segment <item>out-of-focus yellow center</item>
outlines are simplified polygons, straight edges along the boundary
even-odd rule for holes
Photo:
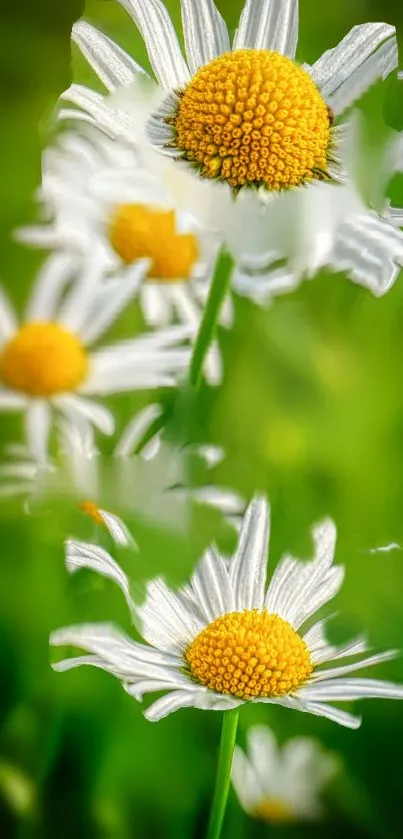
[[[289,805],[279,799],[269,797],[263,800],[253,809],[253,815],[257,818],[270,822],[279,824],[292,822],[294,819],[294,815]]]
[[[291,692],[307,679],[313,669],[308,648],[303,640],[288,622],[276,615],[257,610],[246,610],[242,612],[232,612],[218,618],[204,628],[186,650],[186,657],[192,676],[204,685],[217,692],[236,696],[245,699],[254,697],[281,696]]]
[[[328,108],[313,80],[307,72],[289,58],[274,52],[248,49],[223,54],[198,70],[183,92],[174,122],[176,132],[175,145],[185,153],[186,158],[199,164],[205,177],[220,177],[236,189],[244,185],[264,186],[273,191],[300,185],[314,178],[322,179],[326,174],[330,121]]]
[[[191,233],[178,233],[176,229],[176,219],[174,210],[163,210],[139,204],[123,204],[117,207],[110,225],[110,241],[116,252],[126,264],[130,264],[141,258],[149,257],[151,262],[147,277],[155,280],[168,281],[189,279],[199,255],[197,238]]]
[[[85,349],[74,334],[55,323],[33,322],[25,324],[4,347],[0,356],[0,379],[7,386],[33,397],[49,397],[62,392],[74,390],[85,378],[88,368],[88,359]]]
[[[82,512],[93,520],[95,524],[105,527],[105,523],[98,506],[94,502],[90,500],[84,500],[79,502],[77,506]]]

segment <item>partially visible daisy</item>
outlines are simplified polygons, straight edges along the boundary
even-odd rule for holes
[[[144,436],[151,431],[154,424],[163,414],[162,407],[156,403],[152,403],[136,413],[125,428],[116,447],[116,455],[126,458],[132,456],[141,446],[141,456],[147,460],[154,459],[166,444],[162,440],[162,436],[160,431],[153,433],[147,443],[143,446]],[[236,530],[240,529],[242,518],[245,508],[245,501],[239,494],[228,488],[211,482],[198,486],[190,486],[183,475],[180,482],[176,476],[174,488],[177,494],[190,494],[192,498],[200,503],[204,503],[219,510]],[[183,446],[176,450],[178,458],[186,454],[193,454],[200,458],[204,464],[206,470],[213,468],[225,459],[225,453],[220,446],[195,444]],[[174,484],[173,475],[170,482]],[[177,457],[173,451],[173,458]]]
[[[6,448],[7,459],[0,465],[0,497],[9,498],[22,497],[29,512],[42,507],[50,499],[58,498],[72,500],[78,508],[98,526],[107,530],[114,541],[120,544],[133,544],[133,538],[118,512],[139,516],[178,530],[186,525],[187,501],[192,500],[218,510],[234,528],[238,529],[245,507],[244,499],[229,489],[209,483],[202,486],[190,486],[187,477],[187,455],[194,453],[200,458],[205,471],[223,459],[224,453],[216,447],[185,447],[178,451],[162,443],[158,436],[151,441],[140,455],[135,453],[137,444],[151,423],[161,412],[160,406],[150,404],[136,414],[127,425],[110,456],[104,457],[95,445],[92,429],[59,422],[59,457],[40,464],[30,456],[26,446],[13,445]]]
[[[301,186],[310,188],[321,180],[348,181],[343,159],[346,128],[345,112],[377,78],[386,78],[397,66],[397,45],[394,27],[381,22],[356,25],[335,48],[327,51],[311,66],[298,64],[295,59],[298,36],[298,0],[246,0],[232,45],[226,25],[212,0],[181,0],[183,31],[187,61],[183,57],[173,25],[162,0],[118,0],[142,33],[157,83],[153,83],[138,64],[106,36],[84,21],[74,24],[72,37],[108,90],[107,97],[79,85],[73,85],[61,98],[76,107],[63,108],[60,117],[77,118],[98,126],[110,136],[138,143],[151,171],[157,172],[160,180],[187,197],[188,207],[208,227],[218,230],[231,245],[240,264],[260,239],[264,253],[254,253],[257,268],[268,250],[278,251],[275,233],[267,238],[271,223],[261,204],[285,191],[296,194]],[[332,193],[332,200],[342,208],[342,221],[355,214],[355,201],[340,187]],[[376,233],[389,259],[394,264],[394,245],[388,248],[388,230],[380,218]],[[329,205],[320,225],[325,235],[333,235],[335,212]],[[288,272],[276,270],[273,280],[274,288],[288,286]],[[360,273],[359,249],[351,255],[349,268],[355,277]],[[312,225],[311,238],[302,249],[311,267],[310,252],[316,241],[316,230]],[[338,252],[330,250],[327,255],[338,271]],[[295,227],[288,225],[288,240],[295,239]],[[387,290],[393,280],[388,273],[382,291]],[[361,201],[358,214],[366,211]]]
[[[273,733],[266,725],[257,725],[248,730],[247,745],[247,755],[239,746],[235,746],[232,770],[232,782],[239,801],[244,810],[253,817],[272,823],[280,824],[303,821],[312,821],[322,817],[324,813],[320,795],[324,787],[337,772],[339,767],[339,761],[332,755],[323,751],[317,742],[310,738],[298,737],[290,740],[280,749]]]
[[[328,183],[317,183],[309,190],[283,193],[266,207],[264,230],[259,231],[260,255],[257,259],[252,252],[243,254],[233,277],[233,289],[260,304],[267,302],[276,294],[291,292],[304,279],[312,278],[320,268],[328,267],[335,272],[345,271],[353,281],[368,288],[376,296],[384,295],[393,285],[403,265],[403,231],[398,228],[403,225],[403,209],[391,207],[388,200],[384,199],[382,216],[365,206],[357,190]],[[241,236],[243,212],[241,213],[232,234],[235,248],[239,230]],[[299,236],[289,237],[290,224]],[[244,212],[250,216],[254,209],[245,205]],[[263,241],[268,247],[263,255]],[[398,169],[392,168],[390,176]]]
[[[365,698],[386,698],[403,699],[403,686],[375,679],[350,676],[355,670],[389,660],[396,656],[395,650],[366,656],[367,645],[362,637],[339,647],[328,644],[324,634],[325,621],[321,619],[307,629],[307,623],[317,611],[336,594],[343,580],[343,567],[333,565],[336,531],[332,521],[325,521],[314,529],[315,557],[306,564],[286,555],[277,567],[266,592],[266,572],[269,522],[269,509],[265,498],[256,497],[245,514],[236,552],[228,562],[213,547],[206,552],[189,583],[176,592],[170,590],[160,577],[148,582],[145,602],[138,606],[130,599],[128,579],[111,556],[94,554],[95,548],[67,544],[67,562],[92,569],[115,580],[123,591],[146,644],[137,643],[108,624],[82,625],[58,630],[51,635],[52,646],[72,645],[85,651],[87,655],[66,659],[53,666],[59,671],[86,664],[100,667],[120,679],[128,693],[140,702],[147,693],[167,691],[145,711],[146,718],[154,722],[183,707],[195,707],[206,710],[230,710],[248,702],[270,703],[328,718],[350,728],[358,728],[360,719],[330,703]],[[339,659],[353,659],[339,665]]]
[[[161,328],[178,321],[188,326],[193,335],[197,334],[204,305],[209,292],[211,276],[217,251],[217,244],[213,235],[202,228],[193,215],[176,206],[173,195],[142,165],[135,148],[120,140],[111,140],[99,131],[89,128],[81,132],[69,131],[59,137],[57,145],[45,151],[43,161],[43,185],[40,193],[44,223],[17,231],[18,238],[34,246],[72,250],[87,259],[97,248],[105,262],[105,292],[109,296],[113,282],[117,289],[146,257],[149,261],[139,292],[139,299],[145,321],[150,327]],[[221,378],[221,367],[217,347],[212,347],[205,371],[214,384]],[[231,306],[228,298],[221,315],[221,322],[228,326],[231,320]]]
[[[55,253],[45,263],[34,286],[26,308],[24,323],[20,324],[4,292],[0,290],[0,410],[24,411],[26,436],[31,454],[39,460],[46,460],[49,436],[52,425],[53,412],[61,413],[70,424],[92,424],[104,434],[113,434],[114,419],[110,409],[88,397],[174,385],[189,363],[190,349],[179,344],[189,332],[183,327],[173,327],[154,333],[148,333],[101,348],[91,349],[135,294],[147,268],[147,261],[139,262],[126,282],[99,298],[99,286],[103,268],[101,259],[95,251],[93,257],[80,266],[74,257],[66,253]]]

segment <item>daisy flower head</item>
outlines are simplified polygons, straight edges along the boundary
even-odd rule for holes
[[[182,525],[186,527],[190,501],[206,505],[220,512],[230,526],[238,530],[245,507],[244,499],[229,489],[209,483],[201,486],[190,486],[188,478],[188,456],[195,454],[202,464],[204,473],[223,459],[224,453],[218,447],[188,446],[179,450],[170,448],[156,434],[137,455],[137,448],[150,426],[163,412],[159,405],[151,404],[136,413],[123,430],[111,455],[103,456],[95,444],[92,427],[71,425],[62,419],[57,422],[59,449],[58,456],[43,463],[36,461],[25,446],[16,444],[8,446],[5,452],[7,458],[0,465],[0,498],[9,499],[21,496],[25,501],[25,510],[30,513],[47,510],[47,502],[58,499],[72,503],[98,527],[106,530],[116,543],[122,545],[133,545],[133,539],[121,515],[133,515],[156,522],[160,525],[180,531]]]
[[[173,327],[154,333],[148,333],[104,347],[93,347],[137,291],[147,266],[147,261],[140,262],[127,283],[100,296],[99,288],[103,270],[102,258],[95,254],[83,264],[70,254],[55,252],[45,263],[40,272],[27,305],[23,323],[19,325],[17,316],[3,290],[0,295],[0,410],[22,411],[25,415],[25,424],[28,447],[32,455],[39,460],[46,460],[53,414],[62,415],[70,424],[93,425],[104,434],[113,434],[115,421],[110,410],[90,397],[135,390],[175,385],[178,377],[188,366],[190,350],[181,344],[188,331],[183,327]]]
[[[389,660],[397,654],[393,651],[365,656],[367,648],[362,637],[339,647],[328,644],[324,634],[324,621],[320,620],[306,629],[307,624],[318,609],[335,596],[343,580],[343,567],[333,565],[336,531],[332,521],[325,521],[314,529],[315,556],[308,564],[286,555],[277,567],[266,591],[266,572],[270,508],[264,498],[256,497],[246,511],[235,553],[229,561],[223,558],[214,546],[205,553],[189,583],[176,592],[169,589],[160,577],[148,582],[145,603],[136,606],[130,599],[130,607],[145,643],[136,643],[109,625],[83,625],[58,630],[50,637],[53,646],[72,645],[85,651],[87,655],[66,659],[53,666],[59,671],[90,663],[117,676],[129,694],[140,702],[147,693],[167,691],[145,711],[146,718],[154,722],[183,707],[194,707],[205,710],[230,710],[251,702],[269,703],[327,718],[347,727],[358,728],[360,719],[331,703],[364,698],[403,698],[403,686],[374,679],[350,676],[357,669]],[[128,596],[129,582],[110,555],[95,563],[90,550],[81,549],[79,555],[67,544],[67,563],[73,550],[76,564],[96,570],[114,579]]]
[[[102,128],[108,135],[137,138],[152,170],[183,197],[205,226],[218,231],[242,267],[239,285],[247,294],[248,284],[242,277],[264,266],[268,269],[263,280],[267,287],[264,298],[296,284],[306,268],[313,270],[310,253],[317,238],[332,236],[340,219],[354,215],[356,202],[339,187],[327,195],[340,211],[327,204],[319,235],[311,225],[311,240],[306,247],[306,228],[300,237],[295,226],[286,225],[285,248],[279,258],[288,258],[291,239],[295,250],[302,243],[299,261],[304,256],[308,263],[289,272],[271,267],[279,257],[278,223],[270,234],[276,207],[268,214],[267,201],[285,193],[298,194],[296,187],[309,186],[309,191],[322,181],[349,182],[344,163],[344,143],[347,124],[343,114],[377,78],[384,78],[397,67],[397,46],[394,27],[383,23],[369,23],[354,27],[336,47],[327,51],[311,66],[298,64],[295,59],[298,37],[299,0],[246,0],[232,44],[225,24],[212,0],[181,0],[183,31],[186,54],[184,58],[172,23],[162,0],[118,0],[142,33],[157,83],[154,87],[142,68],[107,37],[85,22],[75,23],[72,37],[110,93],[106,97],[75,84],[61,97],[76,106],[62,109],[61,117],[78,118]],[[354,279],[363,271],[358,248],[343,261]],[[389,227],[376,231],[390,262],[394,257],[394,242],[388,244]],[[325,258],[338,269],[337,254],[329,247]],[[297,223],[304,225],[304,206],[297,205]],[[259,291],[254,283],[250,296],[257,298]],[[286,220],[288,209],[285,203],[282,218]],[[375,242],[375,258],[379,250]]]
[[[192,214],[176,207],[173,197],[158,179],[141,165],[136,149],[120,138],[112,140],[95,128],[85,127],[80,131],[68,131],[60,136],[56,145],[45,151],[43,163],[43,184],[41,196],[44,213],[44,223],[17,231],[18,238],[31,245],[71,250],[88,259],[95,247],[105,261],[104,286],[108,295],[114,282],[117,289],[148,259],[148,265],[138,295],[144,320],[151,328],[162,328],[173,322],[184,323],[195,336],[198,330],[203,309],[209,291],[217,244],[213,236],[204,230]],[[221,365],[217,347],[210,349],[205,372],[212,384],[221,379]],[[220,318],[223,325],[229,325],[232,315],[230,302],[227,298]]]
[[[272,823],[280,824],[303,821],[312,821],[323,817],[324,813],[319,793],[338,771],[339,763],[336,757],[323,751],[317,742],[311,738],[297,737],[290,740],[281,748],[277,744],[274,734],[266,725],[256,725],[247,732],[247,754],[239,746],[235,746],[232,769],[232,783],[240,803],[244,810],[253,817]]]

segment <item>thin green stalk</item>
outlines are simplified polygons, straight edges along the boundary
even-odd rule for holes
[[[228,289],[231,277],[233,265],[233,259],[225,250],[221,250],[218,256],[215,266],[210,290],[194,347],[190,365],[190,384],[198,388],[201,379],[204,361],[215,334],[221,308]]]
[[[224,711],[223,718],[219,757],[213,801],[212,806],[206,839],[220,839],[227,801],[230,782],[233,753],[235,744],[239,713],[239,709],[237,708],[230,711]]]

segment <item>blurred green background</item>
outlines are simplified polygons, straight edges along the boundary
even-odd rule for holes
[[[345,638],[367,628],[374,648],[403,647],[403,555],[399,550],[378,554],[368,553],[374,546],[403,541],[403,290],[402,277],[387,296],[379,300],[344,277],[323,273],[291,296],[278,299],[265,313],[244,300],[237,301],[235,329],[220,336],[225,359],[225,383],[219,393],[181,394],[172,411],[167,435],[175,440],[223,443],[229,456],[214,472],[215,481],[237,488],[248,498],[256,487],[268,489],[273,507],[272,564],[286,548],[310,556],[309,526],[327,513],[335,517],[339,532],[337,560],[347,565],[347,580],[337,601],[331,640]],[[49,667],[48,634],[54,627],[83,620],[115,620],[129,629],[124,604],[112,585],[83,574],[68,580],[63,567],[62,540],[67,535],[90,537],[78,515],[65,505],[46,516],[24,517],[18,504],[1,505],[0,628],[0,835],[7,839],[93,837],[120,839],[196,839],[203,836],[214,779],[220,723],[220,716],[187,709],[153,726],[144,720],[140,708],[111,677],[92,669],[56,675]],[[2,11],[0,61],[2,200],[0,204],[0,275],[16,305],[21,306],[43,255],[23,249],[12,240],[13,229],[35,217],[33,194],[40,177],[40,153],[46,139],[55,99],[71,81],[69,34],[72,22],[84,12],[81,0],[17,0]],[[282,742],[294,734],[312,734],[341,756],[344,769],[328,791],[328,820],[324,825],[286,828],[254,823],[243,814],[231,794],[224,837],[337,837],[402,836],[402,797],[403,704],[373,701],[358,704],[364,723],[358,732],[346,731],[329,722],[264,706],[242,710],[239,740],[253,721],[269,722]],[[311,62],[340,39],[353,25],[368,20],[384,20],[396,25],[402,54],[403,12],[394,0],[340,0],[333,4],[302,0],[299,58]],[[84,15],[146,65],[146,53],[132,23],[114,0],[89,0]],[[386,134],[383,128],[403,129],[403,84],[391,78],[366,95],[361,104],[370,127],[377,120],[380,127],[374,145]],[[140,567],[131,556],[125,561],[134,579],[161,568],[176,576],[180,543],[148,539]],[[242,5],[240,0],[218,0],[217,4],[233,31]],[[20,429],[14,418],[0,416],[1,445],[17,440]],[[97,85],[85,62],[73,53],[75,80]],[[399,661],[379,668],[379,676],[403,681],[403,663]],[[403,176],[396,176],[388,193],[403,202]],[[195,529],[206,538],[215,530],[216,519]],[[195,535],[186,563],[193,561],[201,545]],[[167,5],[179,26],[179,2],[167,0]],[[129,402],[116,404],[122,416],[129,411]]]

